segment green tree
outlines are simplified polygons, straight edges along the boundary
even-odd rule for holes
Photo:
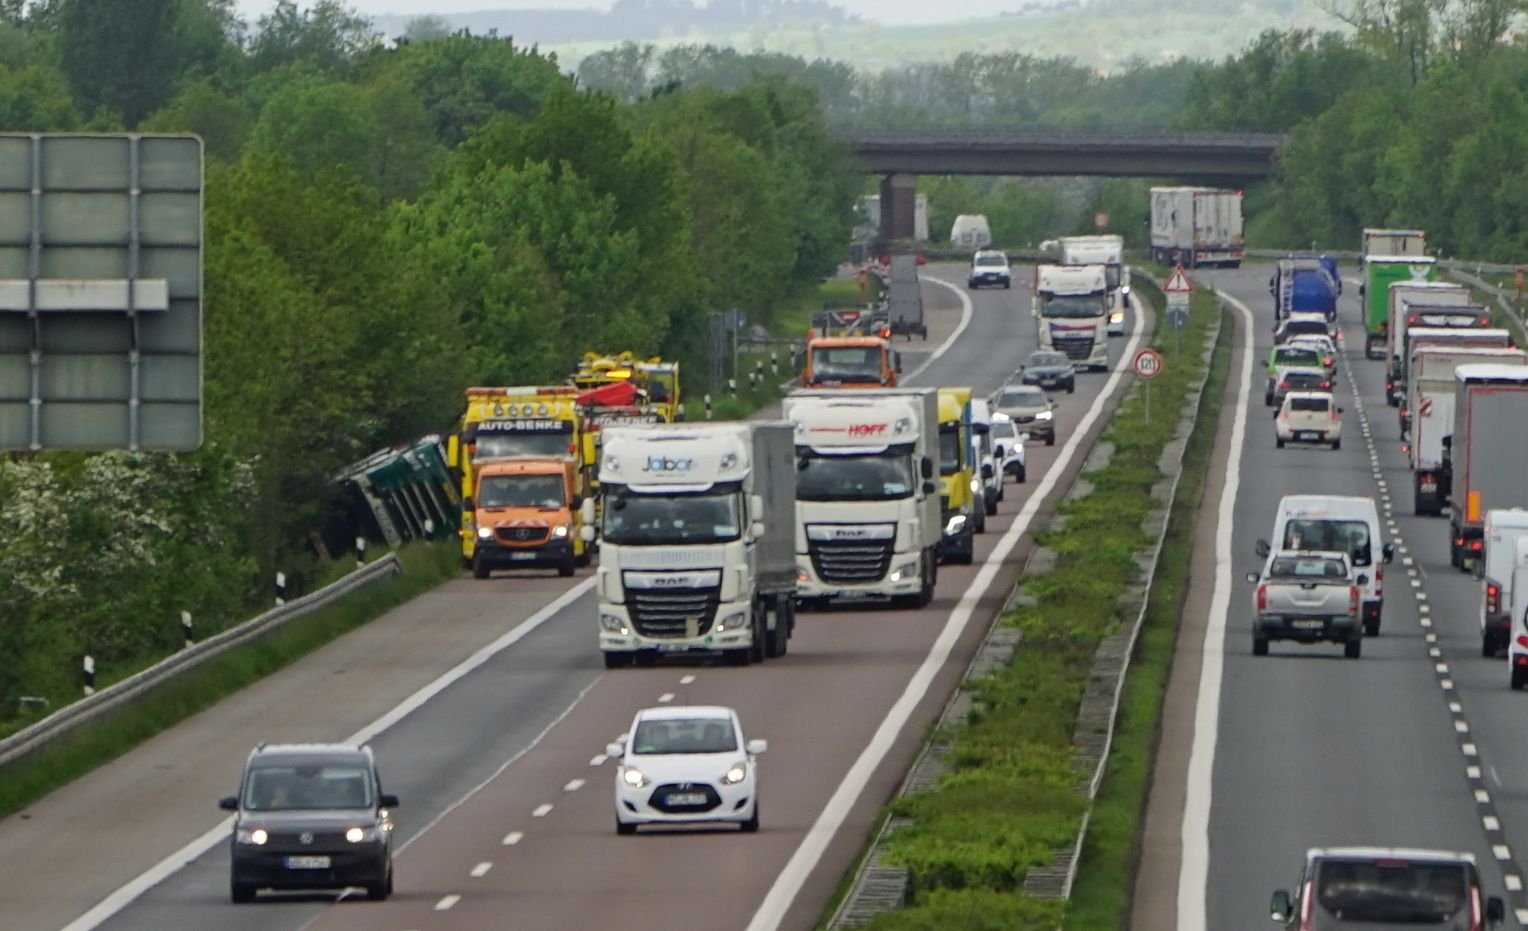
[[[372,27],[370,20],[335,0],[319,0],[307,9],[300,9],[293,0],[280,0],[270,13],[259,18],[256,34],[250,45],[250,63],[256,69],[264,72],[291,65],[305,65],[327,75],[346,76],[351,74],[365,56],[381,48],[381,37]]]
[[[327,171],[343,165],[369,183],[375,184],[379,177],[379,129],[373,105],[361,87],[346,82],[329,82],[314,78],[289,82],[274,94],[262,109],[250,139],[250,150],[255,153],[284,156],[310,174]]]
[[[126,4],[112,0],[59,0],[57,11],[60,60],[74,93],[87,111],[102,106],[119,115],[131,127],[170,98],[178,73],[176,57],[181,50],[173,39],[178,0],[143,0],[139,3]]]
[[[207,156],[226,160],[234,160],[240,155],[252,131],[254,119],[247,105],[238,96],[219,90],[209,78],[188,82],[170,103],[144,121],[142,129],[152,132],[192,132],[202,137]]]
[[[461,34],[442,38],[411,42],[399,51],[402,79],[411,86],[433,121],[437,141],[453,148],[497,115],[507,113],[526,119],[533,117],[550,88],[567,82],[554,61],[531,51],[517,49],[510,40]]]

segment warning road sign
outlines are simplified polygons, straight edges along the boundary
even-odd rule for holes
[[[1186,294],[1192,292],[1193,288],[1191,283],[1187,277],[1182,266],[1178,264],[1163,287],[1163,291],[1168,294],[1179,293]]]
[[[1134,357],[1132,363],[1133,370],[1137,376],[1144,380],[1149,380],[1159,374],[1163,366],[1163,360],[1160,354],[1154,350],[1147,348],[1139,351]]]

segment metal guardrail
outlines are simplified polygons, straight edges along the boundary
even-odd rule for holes
[[[256,617],[184,649],[125,679],[61,708],[39,721],[0,741],[0,769],[38,752],[59,739],[119,709],[155,688],[234,648],[264,635],[336,601],[348,594],[382,579],[403,574],[402,566],[395,553],[389,553],[380,559],[354,571],[323,588],[265,612]]]

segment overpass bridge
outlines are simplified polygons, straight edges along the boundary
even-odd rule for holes
[[[1192,132],[1125,133],[1121,132],[1013,131],[961,129],[858,132],[847,139],[866,172],[881,175],[882,237],[888,239],[911,238],[917,174],[957,174],[1031,176],[1095,176],[1179,179],[1189,183],[1237,185],[1269,176],[1274,171],[1278,150],[1288,138],[1280,134]]]

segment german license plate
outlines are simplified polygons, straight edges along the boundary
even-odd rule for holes
[[[708,800],[704,793],[670,793],[667,797],[667,804],[675,806],[693,806],[706,804]]]
[[[285,860],[285,865],[288,869],[299,870],[320,870],[330,868],[331,858],[327,856],[287,856]]]
[[[690,647],[686,644],[659,643],[655,648],[660,652],[686,652]]]
[[[1321,434],[1318,432],[1306,431],[1296,433],[1296,439],[1306,441],[1315,441],[1321,439]]]
[[[1322,629],[1325,625],[1325,621],[1321,619],[1298,619],[1293,622],[1293,626],[1298,629]]]
[[[1044,378],[1040,380],[1041,386],[1052,386],[1056,384],[1056,378]]]
[[[534,560],[537,554],[529,552],[517,552],[511,554],[511,560],[524,561]]]

